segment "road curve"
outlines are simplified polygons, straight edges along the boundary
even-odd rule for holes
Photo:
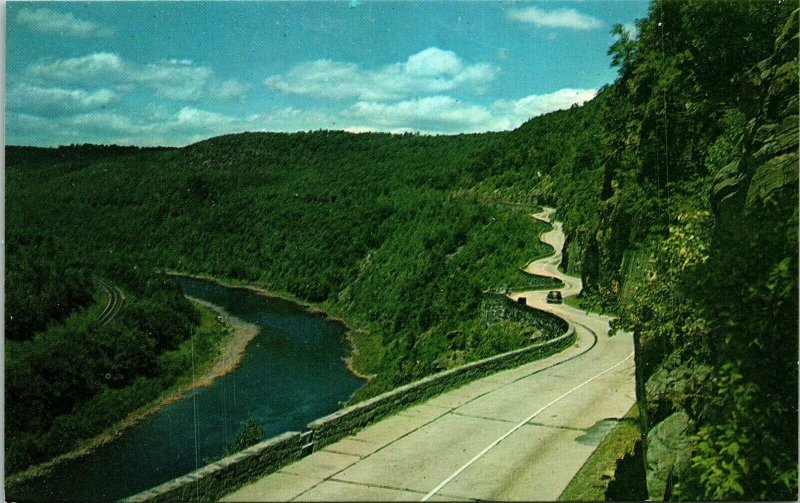
[[[108,301],[103,310],[97,318],[96,322],[102,326],[105,325],[111,321],[121,309],[124,302],[124,295],[120,289],[113,285],[97,277],[92,277],[93,281],[102,289],[105,291],[108,297]]]
[[[272,474],[267,475],[227,496],[223,501],[448,500],[555,500],[612,426],[634,403],[633,343],[629,333],[608,337],[608,317],[590,314],[563,304],[546,304],[546,291],[515,292],[511,298],[525,297],[527,304],[557,314],[575,325],[577,336],[576,344],[558,354],[512,369],[494,374],[442,394],[416,406],[399,412]],[[560,223],[555,221],[553,229],[540,237],[555,248],[555,255],[531,263],[525,270],[563,280],[563,296],[579,293],[581,280],[558,271],[564,239]],[[535,217],[548,222],[554,211],[547,208]]]

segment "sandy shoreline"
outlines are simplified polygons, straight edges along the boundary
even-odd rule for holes
[[[232,283],[207,274],[195,274],[182,272],[174,270],[166,270],[165,275],[210,281],[228,288],[248,290],[263,296],[273,298],[285,300],[301,305],[311,313],[322,315],[331,320],[339,322],[343,324],[347,327],[345,320],[332,315],[318,306],[298,298],[287,292],[276,292],[268,290],[264,288],[244,283]]]
[[[248,344],[259,334],[259,328],[255,325],[247,323],[227,313],[223,308],[199,299],[187,296],[193,303],[202,305],[214,311],[220,317],[223,324],[230,328],[231,334],[223,343],[219,353],[212,364],[205,369],[191,381],[186,383],[175,389],[167,390],[163,396],[133,412],[105,431],[90,439],[83,445],[74,450],[32,467],[11,477],[13,482],[20,482],[46,474],[57,465],[89,454],[97,448],[120,436],[123,432],[169,404],[182,399],[190,390],[208,386],[217,378],[232,372],[240,364]]]
[[[241,362],[247,347],[260,331],[258,326],[246,322],[229,314],[221,307],[209,302],[187,295],[186,297],[193,302],[204,306],[214,311],[232,331],[231,337],[223,345],[220,352],[211,368],[203,372],[195,378],[194,382],[182,387],[176,394],[181,395],[196,388],[208,386],[217,378],[232,372]]]

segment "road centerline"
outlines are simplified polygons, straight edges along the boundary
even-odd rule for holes
[[[615,369],[624,363],[632,357],[634,353],[631,353],[622,360],[611,367],[599,373],[564,393],[539,409],[493,442],[443,481],[419,501],[427,501],[459,475],[501,442],[507,438],[537,416],[553,405],[572,393],[605,374]]]

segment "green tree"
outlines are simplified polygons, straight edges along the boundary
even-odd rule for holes
[[[256,444],[262,440],[266,434],[266,422],[258,419],[254,416],[250,416],[248,419],[242,422],[240,431],[225,449],[225,454],[228,455],[241,451],[251,446]]]

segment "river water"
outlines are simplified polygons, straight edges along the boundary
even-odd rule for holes
[[[288,431],[303,431],[309,422],[337,410],[364,382],[349,372],[342,359],[349,353],[343,325],[312,313],[292,302],[263,296],[249,290],[225,287],[208,281],[176,277],[187,294],[223,307],[228,313],[258,326],[261,331],[248,347],[241,364],[235,371],[214,381],[212,385],[190,392],[182,399],[167,406],[126,431],[118,438],[87,455],[60,465],[46,479],[7,497],[15,499],[49,500],[106,501],[126,497],[190,472],[212,458],[219,457],[241,428],[241,423],[251,416],[266,421],[267,438]]]

